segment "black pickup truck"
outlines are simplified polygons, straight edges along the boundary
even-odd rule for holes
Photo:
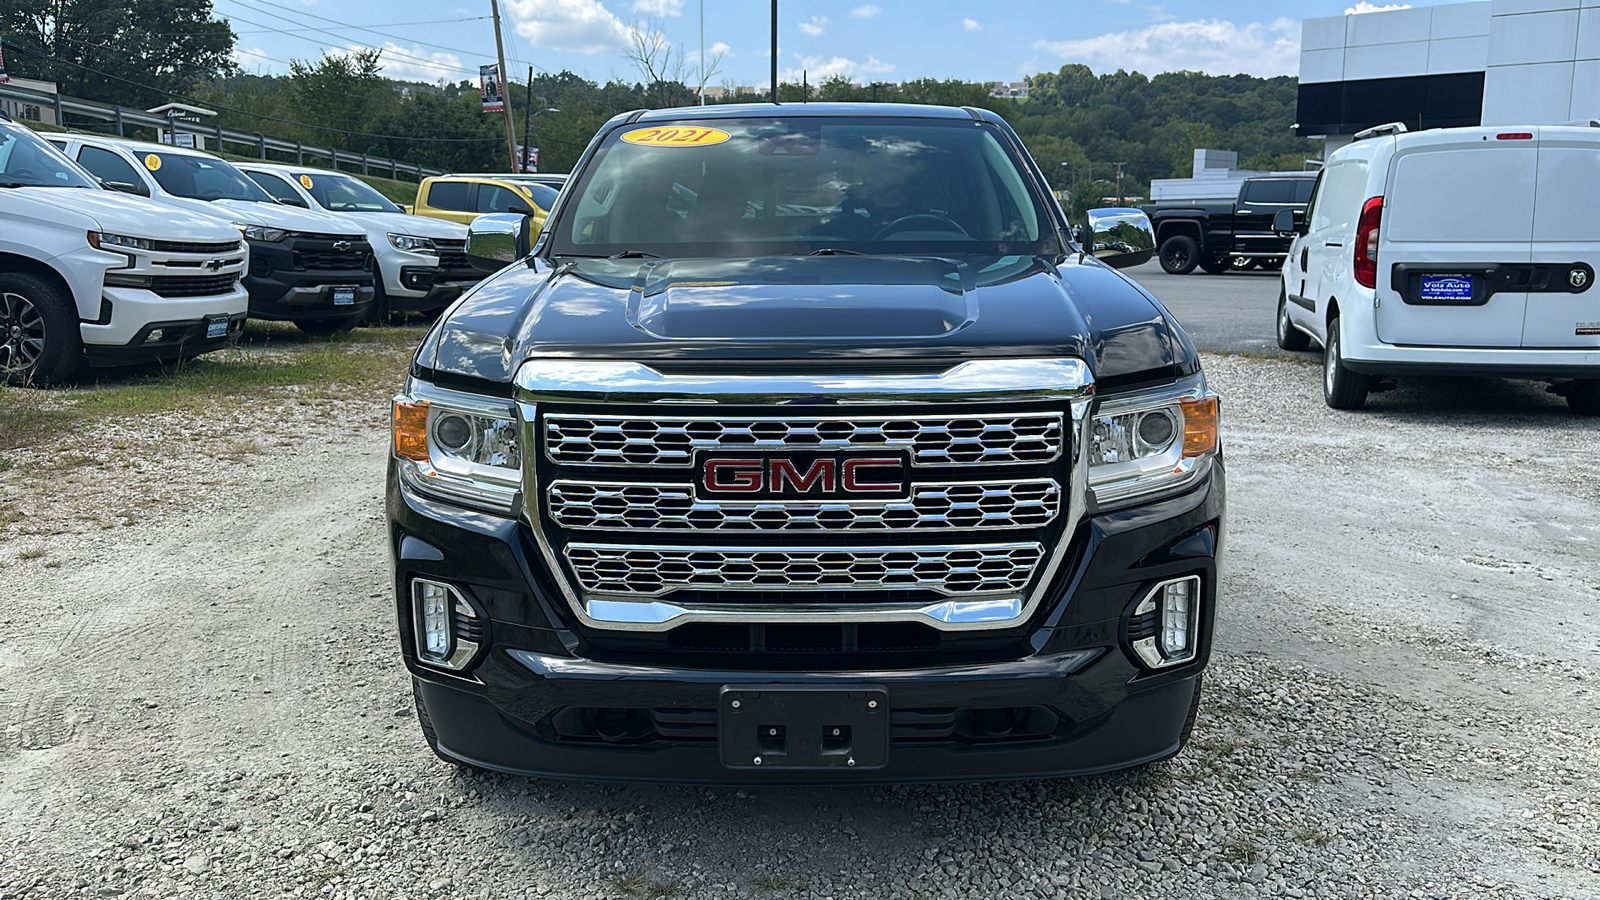
[[[1102,211],[1098,253],[1075,244],[1040,171],[1004,120],[982,109],[817,103],[670,109],[621,115],[598,131],[533,247],[523,218],[490,215],[473,222],[468,256],[495,273],[466,294],[423,338],[395,404],[386,506],[399,639],[425,741],[446,762],[506,772],[585,779],[780,784],[1015,778],[1101,772],[1167,759],[1181,750],[1193,726],[1212,635],[1225,504],[1217,404],[1191,342],[1157,300],[1111,266],[1149,259],[1148,220],[1135,210]]]
[[[1166,273],[1187,274],[1197,267],[1210,274],[1257,266],[1275,270],[1282,265],[1292,239],[1272,231],[1272,220],[1279,210],[1293,210],[1297,224],[1302,221],[1313,191],[1317,173],[1251,178],[1243,182],[1237,200],[1230,202],[1179,202],[1142,205],[1155,230],[1159,259]]]

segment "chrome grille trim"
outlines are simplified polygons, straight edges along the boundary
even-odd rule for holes
[[[1047,464],[1060,458],[1064,443],[1063,416],[1059,413],[1008,414],[983,413],[968,416],[826,417],[799,414],[785,417],[699,417],[550,414],[545,417],[545,450],[552,462],[565,465],[687,468],[693,464],[695,451],[776,452],[857,449],[908,450],[913,467],[987,465]]]
[[[827,590],[922,590],[948,597],[1017,592],[1025,589],[1044,554],[1042,546],[1034,542],[940,546],[903,546],[848,548],[812,547],[677,547],[580,543],[569,543],[564,552],[582,588],[592,593],[650,598],[681,590],[752,591],[792,588]]]
[[[1044,478],[1011,481],[912,484],[909,499],[878,501],[724,501],[696,500],[692,485],[677,483],[605,483],[558,480],[551,484],[547,497],[549,515],[562,529],[648,531],[662,533],[727,532],[754,533],[785,532],[833,533],[910,532],[1043,528],[1060,513],[1061,487],[1052,479]]]

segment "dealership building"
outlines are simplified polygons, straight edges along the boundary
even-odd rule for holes
[[[1600,120],[1600,0],[1483,0],[1471,2],[1308,19],[1303,21],[1298,102],[1298,134],[1326,138],[1329,151],[1348,143],[1358,131],[1382,123],[1401,122],[1412,128],[1493,125],[1582,124]]]

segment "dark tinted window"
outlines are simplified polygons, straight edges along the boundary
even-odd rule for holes
[[[528,201],[510,189],[498,185],[479,184],[475,211],[486,213],[504,213],[511,212],[511,206],[528,207]]]
[[[1248,183],[1245,198],[1246,202],[1266,204],[1287,204],[1293,202],[1294,190],[1294,183],[1287,179],[1259,179]]]
[[[137,150],[155,179],[165,191],[176,196],[209,201],[223,199],[259,202],[272,202],[271,196],[229,163],[216,158],[180,153],[156,152],[145,153],[141,150]]]
[[[79,164],[104,182],[128,185],[136,189],[141,194],[148,195],[149,189],[131,165],[118,155],[97,147],[85,146],[80,149],[78,160]]]
[[[305,207],[306,203],[294,190],[290,185],[278,176],[266,173],[252,172],[246,172],[248,176],[276,199],[287,202],[296,206]]]
[[[1302,204],[1309,203],[1316,183],[1315,179],[1301,179],[1295,181],[1294,202],[1298,204]]]
[[[467,207],[467,192],[469,184],[461,182],[436,182],[430,186],[427,201],[428,205],[438,209],[461,211],[465,211]]]
[[[547,211],[551,209],[558,195],[557,189],[544,184],[535,184],[531,183],[522,185],[532,198],[535,204],[540,208]]]

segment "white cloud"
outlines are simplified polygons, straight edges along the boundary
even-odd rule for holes
[[[1345,15],[1352,15],[1399,10],[1411,8],[1410,4],[1397,3],[1382,5],[1376,5],[1366,0],[1360,0],[1352,7],[1346,8]]]
[[[969,18],[965,18],[962,22],[963,29],[970,32],[979,31],[983,30],[983,25],[974,19]]]
[[[725,56],[732,55],[732,49],[730,45],[724,42],[714,42],[707,52],[712,56]]]
[[[872,56],[861,62],[838,56],[828,57],[799,55],[800,66],[780,72],[780,79],[785,82],[799,83],[803,75],[814,85],[834,76],[843,76],[857,82],[861,75],[892,73],[897,67]]]
[[[866,19],[876,17],[881,11],[879,7],[869,3],[851,10],[849,14],[851,17]]]
[[[528,39],[536,48],[592,53],[618,50],[627,45],[629,33],[624,23],[598,0],[505,0],[517,34]]]
[[[462,71],[465,67],[456,53],[430,51],[419,46],[406,47],[392,42],[385,42],[380,57],[380,71],[387,77],[399,80],[432,83],[442,80],[455,81],[467,77]]]
[[[683,12],[684,0],[635,0],[632,7],[634,12],[649,15],[677,17],[681,16]]]
[[[1202,20],[1156,24],[1140,30],[1114,33],[1078,40],[1035,42],[1035,48],[1072,62],[1082,62],[1099,71],[1134,70],[1153,75],[1159,72],[1190,70],[1216,75],[1249,74],[1266,77],[1294,73],[1298,69],[1300,22],[1281,17],[1268,23],[1254,22],[1241,25],[1221,20]]]
[[[801,22],[798,26],[801,31],[810,36],[819,36],[824,33],[826,25],[828,24],[828,18],[824,16],[814,16],[807,22]]]
[[[253,73],[266,71],[272,67],[272,61],[266,57],[266,51],[260,48],[247,48],[235,47],[232,54],[234,62],[241,70]]]

